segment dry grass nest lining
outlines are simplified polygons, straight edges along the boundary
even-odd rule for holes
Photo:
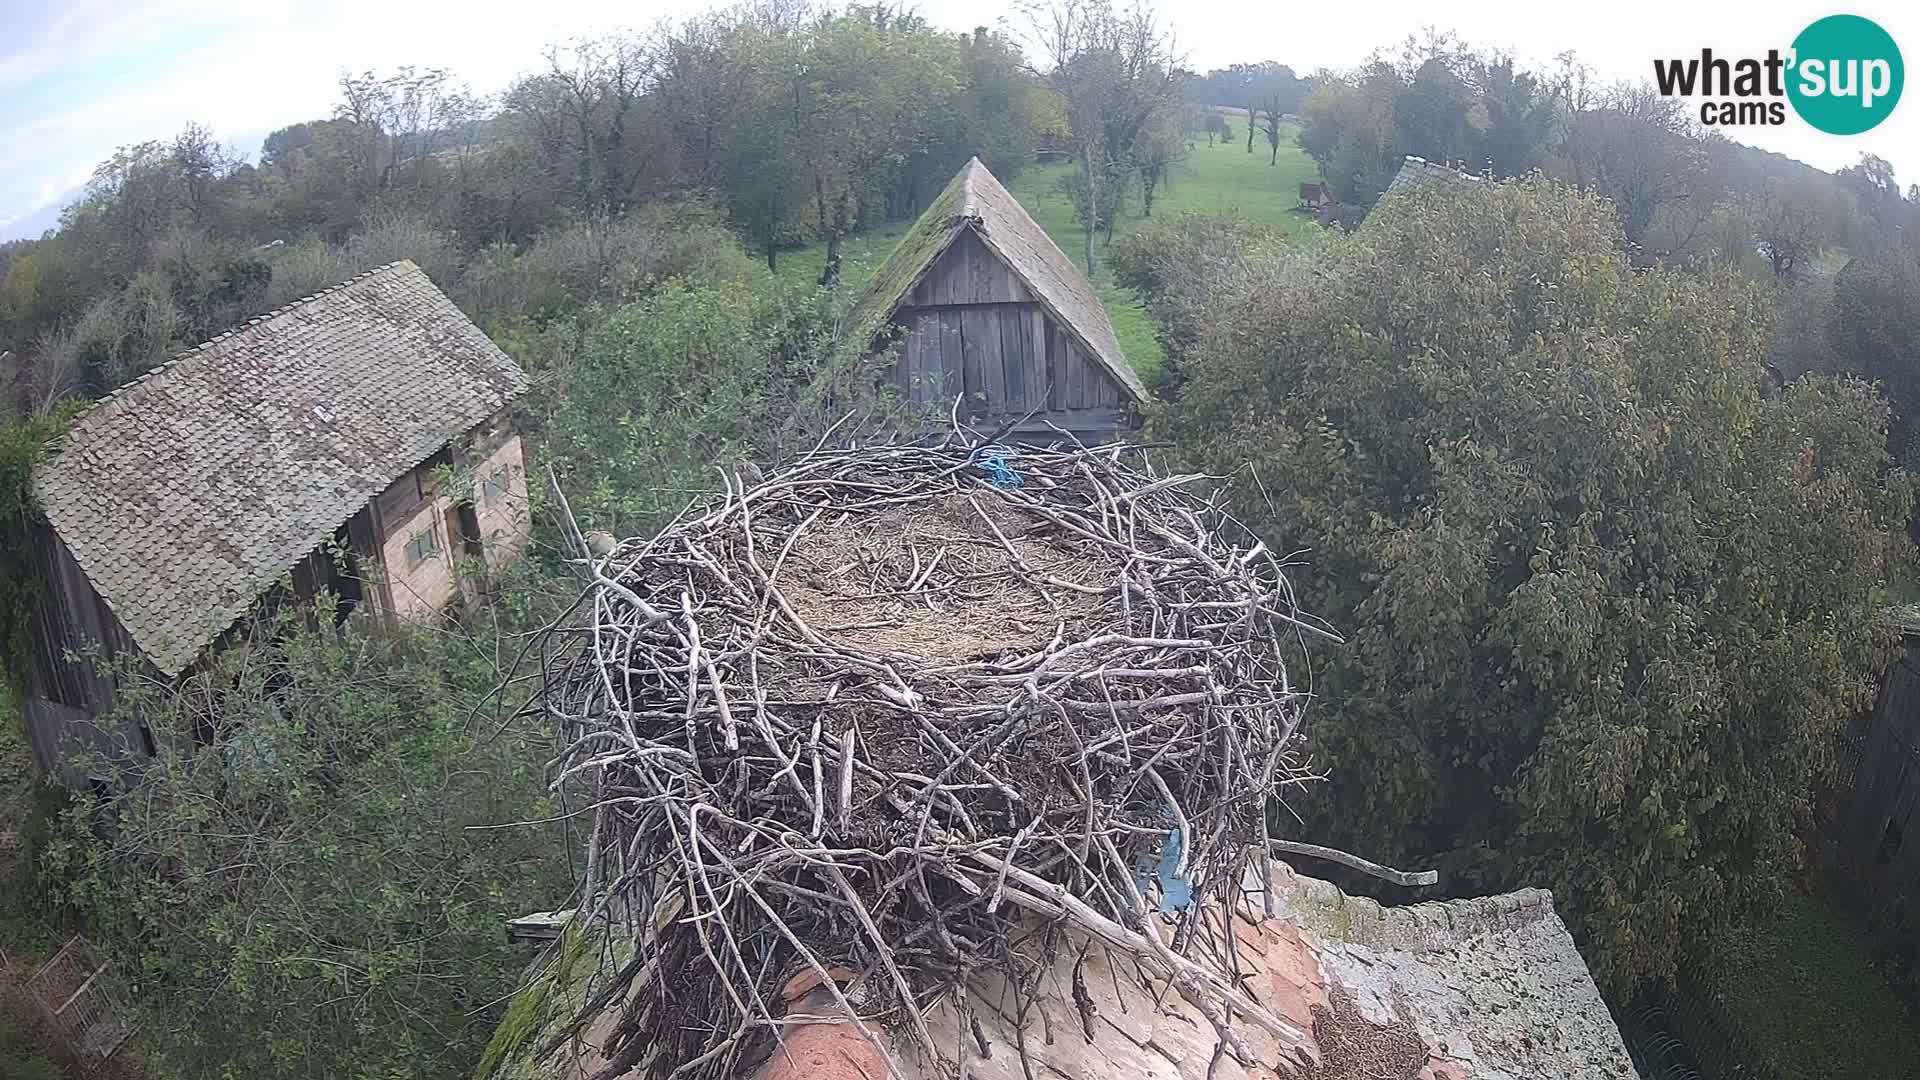
[[[691,509],[653,538],[630,540],[590,563],[594,579],[569,633],[549,642],[542,702],[563,733],[554,786],[593,799],[584,914],[623,923],[638,944],[633,960],[605,977],[582,1015],[623,1002],[603,1076],[732,1078],[774,1049],[789,977],[840,969],[857,975],[835,998],[884,1049],[883,1027],[937,1060],[925,1014],[981,968],[998,967],[1018,993],[1030,993],[1059,930],[1069,927],[1133,958],[1142,975],[1170,984],[1212,1018],[1227,1052],[1248,1054],[1235,1026],[1250,1021],[1293,1043],[1304,1035],[1245,996],[1227,974],[1227,940],[1195,903],[1164,933],[1140,887],[1177,829],[1182,870],[1196,898],[1231,902],[1252,860],[1264,858],[1269,801],[1304,775],[1295,756],[1305,696],[1287,672],[1308,635],[1332,635],[1296,610],[1282,561],[1198,493],[1201,476],[1157,476],[1137,450],[1023,450],[1008,459],[1021,486],[994,487],[979,450],[950,446],[816,451],[767,479]]]

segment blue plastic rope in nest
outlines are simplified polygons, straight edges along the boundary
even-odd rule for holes
[[[1024,480],[1008,463],[1009,458],[1016,456],[1016,452],[1010,448],[996,444],[978,447],[974,452],[975,463],[987,474],[991,484],[998,489],[1009,489],[1023,486]]]

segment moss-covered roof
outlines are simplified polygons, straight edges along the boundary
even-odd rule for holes
[[[972,230],[990,250],[1003,260],[1050,312],[1076,336],[1095,360],[1137,400],[1146,399],[1145,386],[1124,356],[1103,305],[1087,279],[1009,191],[974,157],[969,160],[931,203],[900,242],[850,311],[846,324],[848,336],[869,342],[880,335],[891,316],[963,230]]]

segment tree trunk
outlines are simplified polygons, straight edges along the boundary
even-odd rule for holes
[[[833,290],[837,285],[842,263],[842,237],[837,230],[828,235],[826,259],[820,283],[826,289]]]
[[[1097,197],[1098,187],[1089,154],[1084,156],[1083,163],[1085,170],[1088,201],[1084,241],[1085,267],[1087,276],[1091,281],[1095,267],[1094,236],[1099,218]]]
[[[1248,129],[1247,154],[1253,154],[1253,148],[1255,129],[1255,110],[1250,104],[1247,109],[1248,115]]]
[[[1271,142],[1272,150],[1272,155],[1270,161],[1270,165],[1277,166],[1277,153],[1279,144],[1277,140]]]
[[[821,286],[830,290],[835,286],[839,271],[841,240],[838,217],[829,215],[823,180],[816,171],[814,184],[816,191],[816,202],[819,224],[827,239],[826,260],[819,281]]]

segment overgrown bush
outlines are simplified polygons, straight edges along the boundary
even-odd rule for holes
[[[725,225],[724,213],[703,202],[688,200],[643,206],[615,219],[585,219],[544,231],[523,253],[501,245],[483,250],[467,265],[458,292],[476,316],[493,320],[529,318],[541,321],[580,310],[592,304],[613,305],[637,298],[643,289],[673,276],[706,284],[754,280],[760,270]]]
[[[113,794],[80,796],[40,853],[40,877],[137,984],[143,1046],[162,1075],[461,1077],[469,1070],[528,958],[503,940],[505,918],[568,905],[570,842],[561,825],[501,827],[509,822],[552,821],[557,808],[543,790],[549,735],[509,719],[525,690],[496,694],[529,633],[552,608],[544,590],[522,583],[474,623],[337,636],[328,610],[285,610],[176,691],[132,682],[120,708],[140,711],[154,731],[160,756],[118,777]]]
[[[1121,238],[1114,246],[1110,259],[1116,282],[1134,292],[1146,306],[1166,355],[1155,390],[1164,397],[1177,396],[1204,324],[1217,317],[1219,293],[1244,281],[1255,254],[1284,238],[1276,228],[1251,221],[1240,214],[1188,211],[1147,221]]]
[[[266,310],[289,304],[377,267],[410,258],[443,290],[453,290],[458,283],[459,259],[453,236],[418,214],[400,210],[382,210],[372,215],[364,226],[337,246],[310,239],[272,252],[272,281],[266,291]]]
[[[66,428],[79,406],[68,406],[50,414],[0,425],[0,683],[17,686],[24,675],[30,648],[30,618],[39,598],[38,573],[34,570],[31,529],[43,516],[32,493],[34,469],[51,442]]]
[[[1234,507],[1276,550],[1305,552],[1301,601],[1349,637],[1321,654],[1311,748],[1330,780],[1305,809],[1315,836],[1390,860],[1437,861],[1456,894],[1549,885],[1604,988],[1622,994],[1643,978],[1667,976],[1776,893],[1798,858],[1795,835],[1834,732],[1871,694],[1891,650],[1875,597],[1890,570],[1911,559],[1902,528],[1913,503],[1909,478],[1888,468],[1885,403],[1859,382],[1805,378],[1774,400],[1760,392],[1771,321],[1763,291],[1734,277],[1632,270],[1611,208],[1601,199],[1537,180],[1430,193],[1376,211],[1366,228],[1316,259],[1280,250],[1221,298],[1227,315],[1204,326],[1186,389],[1162,427],[1194,463],[1229,476]]]
[[[870,426],[893,407],[874,383],[884,361],[866,358],[836,342],[828,297],[818,290],[781,291],[735,283],[703,286],[673,280],[637,302],[602,313],[582,325],[557,325],[512,347],[532,369],[536,390],[528,402],[544,451],[583,526],[631,535],[656,527],[698,492],[713,490],[721,481],[715,470],[743,459],[772,461],[809,448],[842,414],[855,413],[857,425]]]

